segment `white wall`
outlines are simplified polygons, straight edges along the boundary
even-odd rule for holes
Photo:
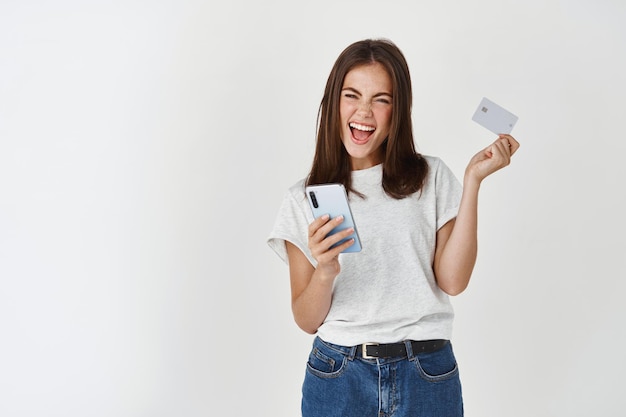
[[[482,96],[487,96],[521,117],[513,133],[523,145],[511,166],[485,182],[481,198],[479,260],[469,290],[453,300],[457,313],[454,342],[461,368],[467,416],[562,416],[616,415],[626,407],[620,376],[626,369],[624,236],[625,180],[623,119],[626,90],[625,3],[620,0],[444,1],[237,1],[223,2],[143,0],[99,2],[3,0],[0,4],[0,416],[298,416],[300,386],[311,337],[299,331],[291,319],[287,269],[265,244],[285,188],[307,173],[312,156],[316,114],[326,77],[337,54],[349,43],[367,37],[389,37],[405,51],[413,75],[415,128],[419,150],[442,157],[460,177],[468,159],[495,138],[469,119]]]

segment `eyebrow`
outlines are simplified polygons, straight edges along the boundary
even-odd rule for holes
[[[352,87],[346,87],[341,89],[342,92],[348,90],[353,92],[359,95],[361,95],[363,94],[356,89]],[[376,98],[382,96],[386,96],[393,97],[391,93],[383,92],[378,92],[380,93],[376,93],[373,97]]]

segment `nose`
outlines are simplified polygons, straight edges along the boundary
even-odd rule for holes
[[[370,116],[372,113],[372,107],[370,102],[363,100],[359,103],[359,105],[357,111],[359,116],[366,117]]]

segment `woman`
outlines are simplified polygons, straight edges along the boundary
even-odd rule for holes
[[[520,144],[511,135],[500,135],[496,141],[472,157],[466,169],[462,188],[448,167],[438,158],[419,154],[414,147],[411,119],[412,92],[409,70],[403,54],[392,42],[385,40],[363,40],[350,45],[340,54],[331,71],[320,107],[315,157],[308,177],[292,186],[286,194],[268,243],[289,265],[293,315],[298,326],[308,333],[316,335],[309,358],[303,387],[302,412],[304,417],[357,416],[463,416],[461,389],[456,361],[450,344],[453,312],[448,296],[460,294],[468,285],[477,254],[477,201],[481,180],[507,165]],[[325,216],[313,219],[303,190],[307,184],[342,183],[348,191],[352,211],[363,249],[357,253],[340,253],[354,241],[330,248],[353,233],[351,229],[328,235],[344,219]]]

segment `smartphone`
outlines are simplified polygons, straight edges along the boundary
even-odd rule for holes
[[[347,240],[352,238],[355,240],[353,244],[342,252],[347,253],[358,252],[362,249],[361,244],[349,204],[345,187],[341,184],[331,183],[333,184],[324,184],[307,186],[305,190],[314,218],[320,217],[326,214],[330,215],[331,219],[341,215],[344,217],[344,221],[330,232],[329,236],[343,230],[351,227],[355,230],[353,234],[332,246],[333,247],[341,244]]]

